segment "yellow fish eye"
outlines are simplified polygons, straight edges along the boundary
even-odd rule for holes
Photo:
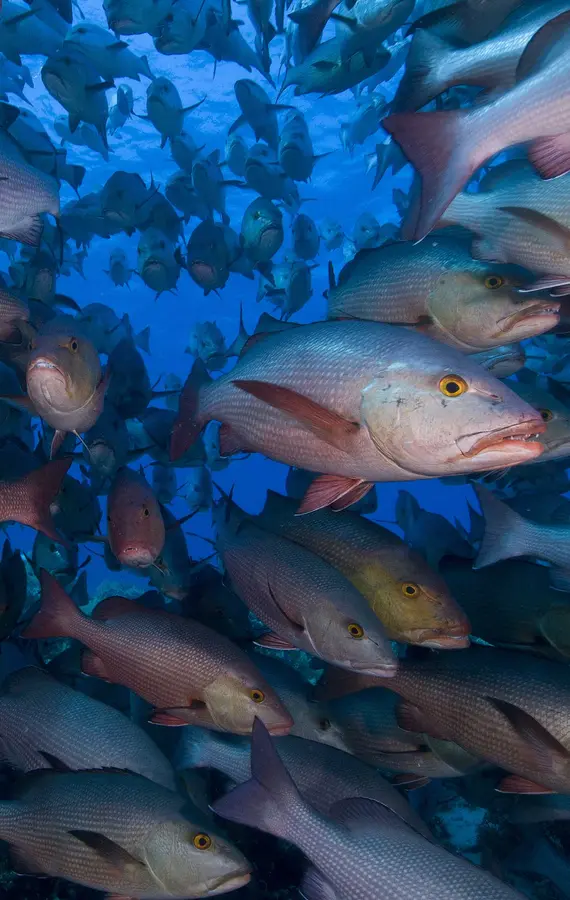
[[[405,582],[401,584],[401,589],[404,596],[412,598],[417,596],[419,593],[419,587],[415,583]]]
[[[357,639],[361,639],[364,635],[364,630],[359,624],[355,623],[350,623],[348,626],[348,631],[352,638]]]
[[[484,283],[486,288],[490,290],[497,290],[505,284],[505,280],[503,277],[496,275],[491,275],[486,278]]]
[[[467,382],[460,376],[453,374],[443,376],[439,383],[439,390],[447,397],[456,397],[461,395],[468,390]]]
[[[264,692],[258,689],[253,689],[250,693],[251,699],[256,703],[260,703],[264,702],[265,698]]]
[[[539,411],[542,418],[544,422],[550,422],[553,418],[553,414],[551,410],[544,408],[542,408],[537,411]]]
[[[210,848],[212,844],[212,841],[209,835],[205,833],[197,833],[193,838],[193,843],[196,849],[201,850],[206,850]]]

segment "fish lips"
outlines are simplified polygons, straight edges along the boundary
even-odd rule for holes
[[[251,879],[251,872],[242,872],[244,873],[229,876],[225,876],[214,882],[211,886],[207,888],[207,896],[214,896],[236,890],[248,884]]]
[[[506,457],[515,450],[521,450],[521,456],[526,455],[529,460],[539,455],[543,450],[543,446],[540,442],[531,440],[534,436],[544,433],[546,429],[546,424],[540,416],[535,419],[529,420],[487,432],[464,435],[457,439],[456,444],[462,455],[469,459],[474,459],[486,451],[492,451],[499,454],[504,452]],[[506,466],[511,463],[505,461]]]
[[[558,324],[560,317],[560,303],[549,301],[538,301],[530,305],[518,309],[498,322],[499,328],[495,336],[500,337],[508,335],[515,338],[517,332],[522,332],[522,336],[530,336],[547,331]],[[532,334],[528,333],[530,328]]]
[[[41,371],[51,371],[59,374],[65,382],[66,376],[64,371],[52,360],[45,356],[39,356],[31,359],[28,368],[28,375]]]

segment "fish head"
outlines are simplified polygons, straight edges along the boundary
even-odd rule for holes
[[[238,671],[222,673],[203,690],[203,698],[215,724],[221,730],[243,735],[251,733],[255,719],[259,718],[273,736],[283,736],[289,733],[293,725],[293,718],[285,707],[277,694],[256,669],[249,671]]]
[[[423,352],[405,362],[389,363],[383,372],[363,389],[361,403],[361,417],[379,453],[410,475],[439,476],[489,470],[530,462],[539,456],[543,449],[536,437],[545,431],[546,426],[540,415],[517,396],[511,389],[467,358],[458,353],[452,370],[449,362],[444,363],[425,345]]]
[[[535,385],[518,382],[513,382],[513,390],[541,416],[545,425],[545,431],[539,436],[539,440],[545,450],[539,459],[543,462],[566,457],[570,451],[570,410],[564,403],[553,396],[549,391],[543,390]]]
[[[115,478],[109,494],[108,503],[108,536],[110,547],[113,553],[122,564],[135,568],[143,568],[153,565],[164,547],[165,537],[165,527],[159,504],[150,486],[143,475],[125,467],[119,470]]]
[[[93,395],[101,380],[101,367],[99,357],[95,348],[91,342],[82,332],[73,317],[61,316],[49,321],[33,340],[26,375],[28,392],[38,411],[51,410],[64,413],[83,407]]]
[[[477,350],[514,342],[542,334],[558,324],[560,304],[550,299],[544,300],[524,296],[517,292],[517,281],[507,272],[508,267],[480,267],[475,264],[472,269],[443,271],[428,301],[430,312],[440,326],[467,347]]]
[[[206,824],[199,821],[199,813],[195,810],[196,821],[192,821],[181,814],[158,825],[146,837],[144,843],[144,861],[157,883],[157,894],[166,892],[173,896],[193,895],[203,897],[214,896],[243,887],[249,882],[251,875],[251,866],[239,850],[213,830],[210,821]]]

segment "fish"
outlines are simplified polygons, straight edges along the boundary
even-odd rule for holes
[[[67,546],[56,542],[42,533],[38,532],[35,537],[32,552],[32,566],[37,573],[42,567],[60,580],[62,584],[68,586],[74,581],[78,571],[79,563],[77,545],[73,544]]]
[[[268,490],[266,504],[258,519],[264,527],[306,548],[326,561],[345,576],[361,593],[383,625],[389,639],[441,649],[460,649],[469,645],[469,622],[449,592],[442,578],[425,563],[423,559],[396,535],[374,522],[351,511],[335,512],[325,509],[308,516],[296,516],[298,502]]]
[[[493,374],[496,377],[502,379],[514,374],[524,367],[526,360],[526,356],[524,348],[519,342],[512,344],[502,345],[472,354],[470,354],[473,360]]]
[[[564,105],[559,106],[559,98],[564,89],[564,77],[559,64],[564,55],[564,46],[559,47],[560,58],[556,49],[560,26],[566,24],[570,12],[566,11],[543,25],[529,42],[517,65],[517,85],[499,97],[470,111],[450,110],[426,113],[394,113],[383,121],[383,126],[399,144],[422,177],[422,191],[419,211],[413,234],[413,240],[420,240],[431,231],[455,197],[478,168],[492,156],[508,147],[525,142],[531,143],[529,158],[543,177],[552,178],[566,173],[570,169],[564,151],[564,135],[567,130]],[[554,87],[557,72],[561,87]],[[509,124],[508,130],[503,127],[507,120]],[[540,108],[540,116],[534,115]]]
[[[312,260],[318,255],[320,242],[320,235],[314,221],[308,216],[301,213],[296,216],[292,225],[292,230],[293,244],[295,255],[301,259],[306,260]]]
[[[169,762],[145,732],[119,711],[58,681],[43,670],[33,667],[25,667],[11,674],[3,683],[0,695],[0,720],[2,724],[2,751],[4,759],[17,770],[28,772],[62,766],[74,771],[106,768],[127,769],[171,790],[175,790],[174,772]],[[97,740],[93,741],[93,728],[97,729]]]
[[[156,294],[155,299],[159,298],[162,293],[175,291],[179,278],[183,260],[180,248],[170,241],[164,233],[156,228],[149,228],[141,234],[137,250],[138,258],[137,270],[143,281]]]
[[[337,38],[331,38],[318,46],[302,63],[290,67],[287,71],[283,86],[288,87],[295,84],[295,96],[311,93],[317,93],[321,95],[331,95],[340,93],[354,86],[363,80],[376,74],[386,66],[391,58],[389,52],[380,44],[370,52],[357,51],[347,60],[343,59],[342,41]]]
[[[561,458],[567,457],[570,440],[570,410],[547,390],[541,390],[538,386],[525,384],[519,381],[513,384],[515,391],[532,406],[539,411],[547,426],[546,430],[541,438],[544,444],[544,451],[540,458],[545,462]]]
[[[46,55],[51,55],[59,49],[63,40],[62,36],[25,5],[5,0],[2,9],[2,19],[0,23],[0,51],[5,55],[7,59],[16,64],[20,63],[20,54],[36,54],[39,46]]]
[[[161,147],[165,147],[168,140],[178,136],[182,133],[186,114],[200,105],[204,101],[200,101],[187,107],[183,107],[180,96],[174,84],[167,78],[162,76],[151,81],[147,89],[147,115],[152,124],[161,136]]]
[[[550,585],[548,568],[535,565],[522,559],[505,560],[474,572],[470,561],[449,557],[443,561],[440,571],[448,586],[469,617],[472,634],[491,644],[507,648],[527,650],[553,658],[567,657],[570,652],[567,623],[570,619],[570,604],[564,600],[564,594],[554,590]]]
[[[248,884],[251,868],[239,850],[218,834],[195,808],[185,809],[186,798],[141,776],[122,772],[41,772],[24,778],[16,801],[4,801],[0,829],[4,840],[12,844],[20,865],[45,875],[67,878],[117,896],[128,892],[143,897],[196,897],[230,891]],[[102,806],[110,811],[101,817]]]
[[[80,122],[75,130],[72,132],[69,125],[68,116],[62,115],[55,118],[54,123],[54,129],[64,144],[71,144],[81,147],[86,147],[102,156],[106,162],[109,158],[109,149],[105,144],[101,135],[94,125],[86,122]]]
[[[200,155],[204,147],[198,147],[191,134],[183,129],[179,134],[170,139],[170,151],[173,159],[180,169],[192,175],[193,164]]]
[[[231,590],[225,582],[221,572],[206,562],[194,574],[192,586],[192,617],[221,634],[238,643],[251,641],[255,633],[250,622],[248,609],[235,592]]]
[[[39,577],[42,587],[42,607],[23,632],[23,637],[73,636],[88,647],[82,658],[82,671],[129,688],[152,704],[151,721],[157,725],[174,726],[194,724],[239,734],[249,733],[257,716],[265,720],[273,734],[287,734],[292,726],[292,719],[273,691],[245,654],[227,639],[201,624],[161,610],[152,610],[123,597],[109,598],[99,603],[92,619],[83,615],[56,581],[44,570]]]
[[[538,443],[523,440],[546,429],[542,418],[501,384],[453,348],[445,348],[421,335],[379,323],[338,321],[314,324],[275,333],[256,343],[230,373],[205,386],[202,370],[195,366],[182,391],[180,411],[171,438],[171,457],[176,460],[192,443],[209,420],[223,421],[225,446],[259,452],[287,464],[335,476],[314,481],[301,510],[312,511],[342,499],[344,506],[364,494],[363,484],[383,480],[403,480],[481,470],[522,462],[541,454]],[[335,355],[344,358],[343,383],[334,378],[335,401],[331,401],[330,366]],[[408,392],[414,403],[414,424],[399,416],[400,405],[407,403]],[[395,381],[392,370],[401,352],[412,375],[404,379],[401,367]],[[418,407],[417,385],[424,384],[429,366],[433,375]],[[385,385],[398,397],[398,405],[384,401]],[[417,426],[424,415],[430,418],[430,428],[423,434]],[[247,435],[240,428],[240,419],[248,409]],[[464,408],[470,424],[463,426],[459,407]],[[380,371],[377,359],[387,360],[385,371]],[[409,427],[413,428],[412,444],[405,436]]]
[[[181,602],[185,600],[194,587],[195,571],[196,567],[190,558],[187,546],[186,537],[179,522],[167,506],[161,504],[161,512],[165,527],[166,533],[164,545],[154,564],[140,572],[149,578],[149,583],[164,596]]]
[[[146,56],[139,57],[130,50],[126,42],[117,40],[108,30],[93,23],[83,22],[73,26],[66,35],[64,46],[76,47],[90,59],[101,76],[106,81],[111,81],[117,78],[128,78],[140,81],[141,74],[150,80],[154,79]]]
[[[210,211],[210,218],[216,210],[219,213],[224,224],[229,224],[229,219],[225,207],[225,180],[221,169],[219,151],[215,150],[205,158],[198,158],[194,163],[192,170],[192,176],[194,188],[201,197]]]
[[[203,40],[207,31],[208,10],[204,3],[196,2],[196,0],[184,0],[172,5],[168,14],[158,24],[154,41],[156,49],[161,53],[168,55],[175,54],[191,53]]]
[[[78,322],[96,348],[97,352],[109,356],[122,340],[132,338],[137,347],[149,353],[149,340],[150,330],[148,326],[136,335],[132,328],[128,314],[119,317],[115,311],[103,303],[92,303],[84,306],[77,317]]]
[[[117,89],[116,100],[114,104],[110,107],[108,123],[108,132],[114,135],[118,130],[122,128],[133,114],[134,110],[134,98],[132,88],[128,85],[121,84]]]
[[[384,96],[380,95],[373,95],[366,101],[362,101],[357,105],[357,109],[348,122],[342,122],[340,126],[340,136],[343,147],[352,155],[356,146],[361,145],[379,129],[381,120],[386,110],[387,105]]]
[[[281,210],[270,201],[260,197],[251,202],[244,212],[241,227],[240,238],[244,251],[250,260],[259,268],[263,269],[281,247],[284,239],[283,216]]]
[[[187,223],[192,217],[196,217],[202,220],[209,218],[210,212],[208,205],[201,195],[194,189],[191,172],[181,170],[173,174],[169,180],[165,190],[166,197],[175,207],[181,211]]]
[[[230,127],[230,134],[247,123],[255,134],[256,141],[265,140],[267,144],[276,151],[279,144],[279,134],[277,117],[276,113],[281,110],[290,110],[290,106],[271,103],[270,99],[264,89],[255,82],[249,79],[238,79],[234,85],[236,98],[241,110],[241,114],[238,118]]]
[[[152,489],[158,501],[162,505],[166,505],[172,502],[177,495],[178,487],[175,469],[157,464],[152,467]]]
[[[459,557],[473,559],[476,553],[464,533],[460,532],[457,520],[454,526],[445,516],[422,509],[416,498],[409,491],[401,490],[398,494],[395,511],[396,521],[402,531],[405,542],[414,550],[422,555],[432,569],[438,571],[442,561],[446,556]]]
[[[235,133],[229,133],[226,142],[224,156],[224,161],[232,173],[238,177],[243,178],[245,175],[245,163],[247,155],[247,145],[242,137]]]
[[[125,251],[120,248],[115,248],[111,253],[109,259],[109,269],[106,271],[115,286],[128,286],[132,274],[134,270],[130,268]]]
[[[320,234],[325,244],[326,249],[330,251],[341,248],[344,238],[344,233],[340,224],[332,220],[325,219],[320,225]]]
[[[217,528],[216,546],[233,588],[245,604],[269,628],[269,634],[255,639],[258,644],[276,649],[289,649],[296,647],[341,667],[372,673],[389,679],[395,672],[397,664],[381,624],[357,589],[337,570],[320,557],[298,544],[271,533],[257,523],[249,521],[233,503],[221,501],[214,509]]]
[[[223,334],[215,322],[211,321],[196,322],[190,333],[188,343],[185,352],[203,361],[211,372],[224,368],[227,361],[225,339]]]
[[[134,567],[147,567],[155,562],[163,549],[165,538],[165,528],[158,501],[150,486],[143,475],[126,466],[117,471],[109,492],[107,520],[108,526],[108,540],[110,549],[120,563]]]
[[[327,297],[329,318],[351,318],[407,324],[434,338],[470,354],[543,333],[555,327],[559,320],[559,306],[533,297],[522,298],[517,289],[525,282],[516,271],[506,266],[486,264],[472,259],[466,247],[450,238],[440,235],[415,245],[402,242],[362,251],[341,270],[337,284],[331,283]]]
[[[418,29],[429,29],[451,41],[458,40],[468,44],[481,42],[499,27],[508,16],[520,6],[522,0],[500,0],[496,3],[488,0],[460,0],[460,2],[452,4],[445,3],[438,8],[428,11],[425,15],[415,19],[412,26],[414,31]]]
[[[326,818],[303,798],[261,723],[256,723],[252,740],[251,768],[252,778],[212,804],[214,811],[224,818],[264,830],[293,842],[307,856],[313,867],[305,877],[302,888],[305,896],[321,896],[346,897],[359,892],[371,900],[377,900],[399,890],[408,893],[415,891],[418,881],[418,867],[421,871],[423,896],[435,898],[440,895],[442,882],[458,898],[471,896],[496,900],[523,896],[490,874],[447,852],[410,827],[405,820],[381,804],[369,799],[344,800],[332,806]],[[399,853],[401,861],[394,866]]]
[[[570,591],[570,564],[567,554],[567,542],[568,524],[552,525],[535,523],[511,509],[482,486],[475,485],[475,489],[485,520],[484,533],[475,563],[475,568],[482,568],[504,559],[526,556],[551,562],[552,568],[550,572],[551,584],[561,591]]]
[[[69,120],[69,129],[73,133],[82,121],[95,126],[105,147],[108,147],[106,126],[109,109],[105,91],[114,86],[114,82],[103,79],[91,61],[73,46],[63,46],[52,56],[48,57],[41,70],[42,80],[46,89],[68,112]]]
[[[64,542],[65,538],[56,530],[50,507],[60,489],[63,479],[71,465],[72,460],[69,458],[54,460],[14,479],[5,479],[0,482],[0,521],[13,521],[33,528],[58,542]]]
[[[206,511],[211,508],[213,494],[211,474],[209,468],[205,466],[200,466],[188,470],[185,474],[185,481],[180,489],[180,493],[188,505],[190,511]]]
[[[16,396],[9,398],[11,402],[22,406],[33,414],[40,415],[45,422],[55,429],[50,456],[55,456],[67,433],[78,434],[89,430],[96,422],[101,413],[109,380],[102,372],[99,358],[94,346],[83,334],[72,317],[59,316],[47,323],[33,340],[26,372],[27,395],[20,398]]]
[[[208,219],[197,225],[190,236],[187,247],[186,264],[190,276],[195,283],[204,290],[205,295],[224,287],[230,275],[230,266],[232,262],[226,242],[223,226]]]
[[[276,746],[279,757],[286,766],[302,796],[322,815],[327,815],[335,803],[344,798],[362,796],[378,802],[392,810],[430,840],[431,834],[419,816],[402,796],[372,768],[338,749],[321,744],[317,746],[301,738],[291,735],[279,740]],[[177,768],[182,771],[187,768],[213,768],[222,772],[235,783],[242,784],[251,777],[250,759],[251,743],[248,739],[226,736],[202,729],[184,729],[177,752]]]
[[[128,35],[149,33],[153,34],[159,24],[168,13],[171,5],[171,0],[145,0],[134,2],[130,0],[104,0],[103,7],[110,30],[118,34]]]

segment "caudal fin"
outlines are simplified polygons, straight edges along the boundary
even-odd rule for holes
[[[41,607],[21,635],[26,638],[34,638],[75,637],[75,624],[82,618],[82,614],[56,579],[43,568],[40,572],[41,598]]]
[[[64,478],[72,464],[72,458],[52,460],[46,465],[33,471],[19,481],[6,485],[6,489],[10,494],[15,506],[14,512],[6,517],[35,528],[53,540],[66,544],[65,540],[58,532],[54,524],[50,508],[53,501],[59,492]]]
[[[175,462],[190,448],[201,432],[204,423],[198,422],[199,402],[201,389],[212,381],[205,365],[200,359],[196,359],[182,390],[180,397],[178,414],[173,427],[170,445],[170,459]]]
[[[469,126],[472,113],[467,110],[448,110],[446,111],[410,113],[396,113],[385,119],[382,124],[400,146],[421,177],[422,185],[419,213],[413,237],[417,241],[422,239],[432,230],[454,198],[485,159],[477,159],[475,136]]]
[[[229,820],[257,828],[279,837],[286,838],[293,837],[297,815],[305,805],[291,777],[282,762],[267,730],[260,720],[256,718],[252,733],[251,766],[252,778],[213,804],[211,808],[217,814]]]
[[[473,566],[476,570],[493,564],[501,560],[523,555],[520,551],[520,545],[521,527],[524,527],[525,521],[520,515],[494,496],[490,491],[476,484],[475,489],[484,518],[484,531],[478,555]]]

